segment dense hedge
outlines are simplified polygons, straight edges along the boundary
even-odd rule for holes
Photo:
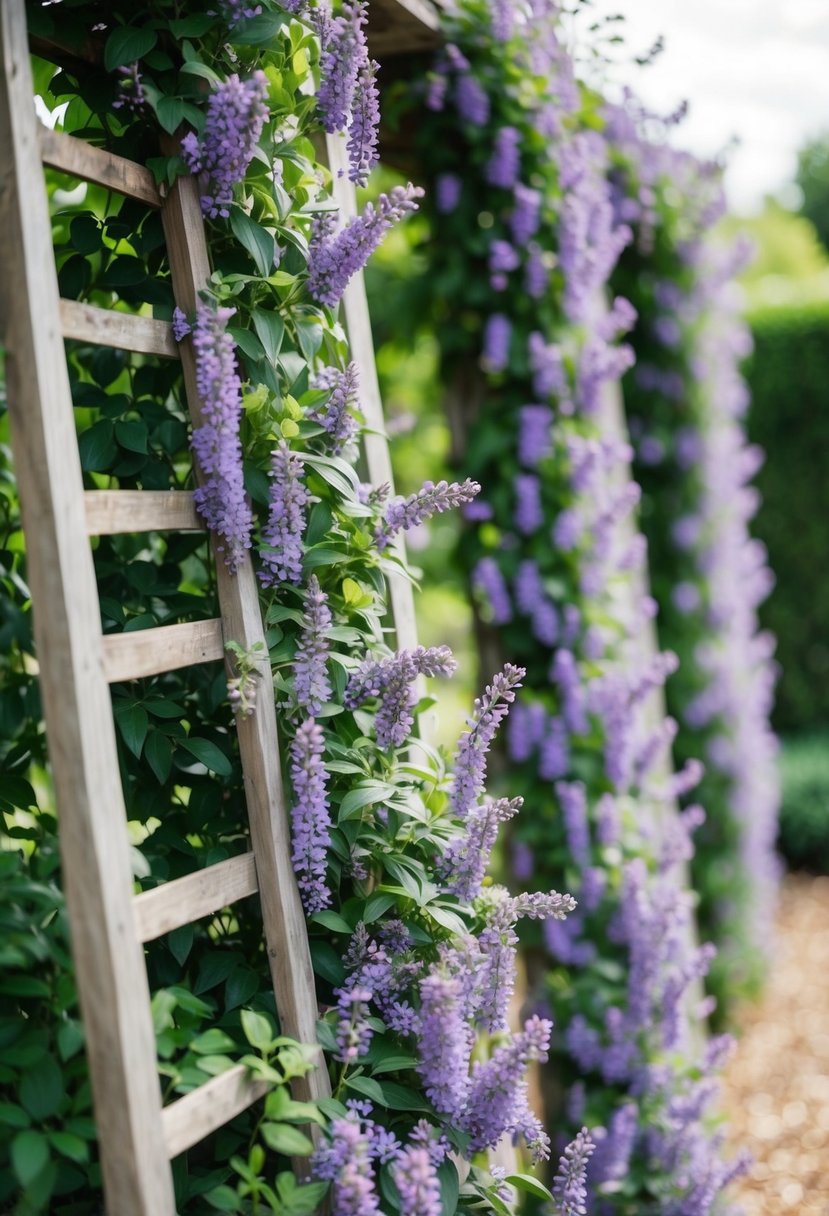
[[[816,555],[825,552],[829,513],[829,378],[829,303],[806,307],[764,311],[751,319],[755,350],[745,365],[753,399],[748,421],[750,437],[767,451],[769,457],[755,480],[763,500],[755,521],[755,531],[767,546],[776,584],[760,615],[764,623],[777,637],[777,657],[781,668],[774,724],[784,732],[804,729],[829,720],[829,569]]]

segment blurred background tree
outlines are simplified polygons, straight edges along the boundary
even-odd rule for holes
[[[818,237],[825,248],[829,249],[829,132],[825,131],[807,142],[799,151],[796,183],[802,195],[800,213],[813,224]]]

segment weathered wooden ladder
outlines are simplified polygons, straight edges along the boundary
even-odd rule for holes
[[[98,1124],[107,1210],[114,1216],[175,1216],[170,1160],[246,1108],[267,1089],[240,1065],[162,1108],[143,944],[259,891],[268,957],[282,1032],[314,1044],[317,1008],[306,926],[292,870],[271,674],[267,656],[258,665],[257,712],[237,722],[250,828],[250,851],[135,896],[109,685],[225,657],[225,640],[247,649],[265,641],[254,572],[249,559],[231,576],[220,556],[215,563],[221,618],[105,637],[100,633],[98,595],[89,537],[108,533],[202,529],[190,492],[84,491],[63,342],[69,338],[182,361],[188,406],[194,422],[200,416],[191,344],[176,346],[168,323],[59,299],[43,163],[161,210],[177,304],[190,314],[210,272],[196,183],[185,177],[162,199],[149,170],[70,136],[41,129],[36,119],[23,0],[3,0],[0,9],[3,75],[0,90],[0,221],[3,240],[0,295],[14,454],[25,530],[40,679],[59,814],[63,875]],[[304,1095],[322,1098],[328,1089],[322,1065],[307,1077]]]

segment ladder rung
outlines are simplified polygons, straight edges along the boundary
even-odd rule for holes
[[[142,678],[200,663],[222,659],[224,655],[224,644],[220,618],[152,628],[103,637],[104,672],[109,683]]]
[[[241,899],[256,893],[258,888],[254,856],[252,852],[225,860],[137,895],[133,901],[138,935],[141,941],[147,942],[185,925],[217,912]]]
[[[95,147],[76,137],[41,126],[39,131],[40,151],[44,164],[84,180],[97,183],[128,197],[144,202],[153,207],[160,208],[163,201],[152,173],[143,166],[105,150]]]
[[[238,1065],[212,1078],[203,1085],[178,1099],[162,1110],[163,1131],[169,1157],[172,1158],[194,1145],[238,1115],[267,1093],[270,1087],[270,1082],[253,1079],[245,1065]]]
[[[60,308],[63,338],[80,340],[133,352],[178,358],[179,352],[169,323],[146,317],[98,307],[76,301],[61,299]]]
[[[152,531],[191,530],[205,530],[206,526],[196,510],[193,492],[189,491],[102,490],[84,492],[87,534],[93,536]]]

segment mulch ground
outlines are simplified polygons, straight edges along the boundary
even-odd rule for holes
[[[795,1212],[799,1216],[829,1216],[829,879],[798,875],[787,878],[782,889],[773,967],[761,1003],[745,1009],[740,1019],[742,1031],[736,1053],[726,1071],[723,1100],[732,1146],[746,1146],[756,1159],[748,1175],[734,1185],[734,1194],[747,1216],[777,1216]]]

